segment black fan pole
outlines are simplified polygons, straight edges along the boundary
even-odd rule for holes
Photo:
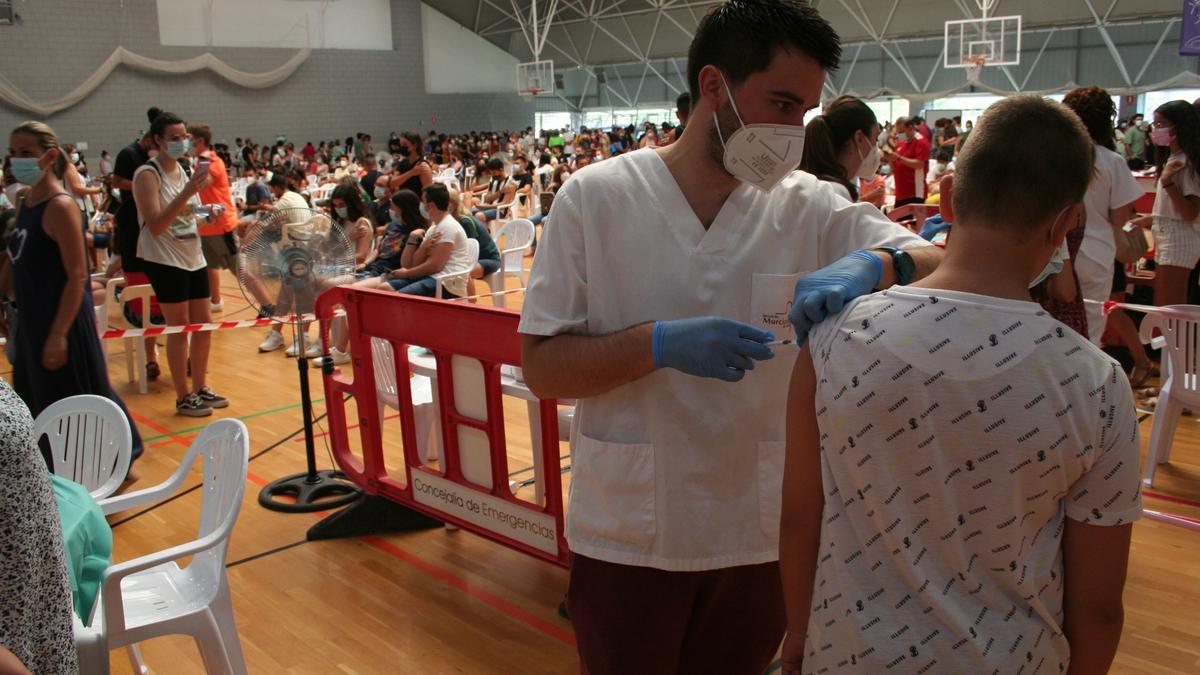
[[[306,456],[306,472],[280,478],[264,487],[259,494],[259,504],[265,508],[281,512],[300,513],[336,508],[358,500],[362,491],[355,485],[347,480],[345,474],[336,470],[317,470],[316,466],[312,403],[309,384],[308,363],[304,357],[306,332],[298,316],[293,323],[294,342],[298,351],[296,360],[298,365]]]

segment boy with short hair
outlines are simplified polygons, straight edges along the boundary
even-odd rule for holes
[[[1116,363],[1032,302],[1026,290],[1079,219],[1092,168],[1091,142],[1079,119],[1060,104],[1032,97],[1013,97],[989,107],[959,161],[953,192],[956,226],[940,267],[918,283],[859,298],[837,316],[816,327],[794,370],[790,396],[780,553],[789,627],[784,649],[785,672],[909,672],[1105,673],[1119,641],[1131,522],[1141,516],[1137,419],[1127,378]],[[1034,161],[1010,150],[1021,143],[1044,149]]]

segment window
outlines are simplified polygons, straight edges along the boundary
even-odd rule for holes
[[[0,25],[10,25],[14,23],[15,16],[13,2],[12,0],[0,0]]]
[[[1200,90],[1194,89],[1169,89],[1160,91],[1148,92],[1144,94],[1144,104],[1141,109],[1149,121],[1152,117],[1155,110],[1162,105],[1170,101],[1177,100],[1194,101],[1200,97]]]

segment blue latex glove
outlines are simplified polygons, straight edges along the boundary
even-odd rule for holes
[[[918,235],[928,241],[932,241],[935,236],[939,233],[950,228],[953,224],[945,222],[941,214],[937,214],[926,219]]]
[[[753,370],[757,361],[772,359],[775,353],[764,343],[774,341],[773,334],[744,323],[718,317],[700,317],[687,319],[655,322],[652,340],[652,354],[656,366],[673,368],[690,375],[734,382],[741,380],[747,370]]]
[[[797,345],[803,344],[811,327],[833,314],[840,312],[846,301],[871,293],[882,279],[883,269],[881,257],[862,249],[851,253],[827,266],[800,278],[797,282],[792,306],[789,312],[789,319],[795,328]]]

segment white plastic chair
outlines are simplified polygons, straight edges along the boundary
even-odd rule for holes
[[[479,255],[479,244],[477,240],[468,238],[467,243],[470,259],[466,270],[458,273],[450,273],[442,272],[432,275],[436,280],[435,297],[439,299],[443,299],[443,290],[445,281],[460,278],[465,280],[469,280],[471,270],[478,261]]]
[[[440,456],[436,442],[430,444],[430,436],[434,431],[436,414],[433,399],[432,383],[429,377],[415,375],[410,381],[418,454],[421,460],[427,462]],[[385,406],[399,411],[399,405],[394,356],[390,343],[380,338],[371,338],[371,345],[381,428],[383,424]]]
[[[106,500],[111,513],[135,508],[172,496],[186,480],[197,458],[202,458],[203,486],[198,536],[195,540],[107,568],[89,626],[75,626],[77,650],[82,661],[81,668],[93,671],[100,666],[91,660],[99,652],[107,662],[107,650],[128,646],[135,672],[147,673],[135,643],[170,634],[189,634],[196,640],[208,673],[243,674],[247,672],[232,607],[229,584],[225,569],[227,545],[243,501],[249,456],[249,434],[243,422],[225,418],[209,425],[189,448],[176,472],[163,484]],[[182,569],[175,561],[191,555],[192,560]]]
[[[1188,305],[1173,305],[1166,308],[1193,316],[1147,315],[1140,325],[1140,335],[1142,341],[1162,350],[1163,378],[1155,411],[1143,475],[1143,483],[1152,487],[1157,464],[1168,463],[1174,435],[1184,408],[1200,410],[1200,306]],[[1153,335],[1155,328],[1162,333],[1158,336]]]
[[[93,499],[99,501],[113,494],[125,479],[131,461],[132,435],[128,420],[118,405],[110,399],[101,396],[84,394],[62,399],[45,408],[34,421],[34,439],[46,438],[50,446],[52,471],[56,475],[84,485]]]
[[[522,289],[527,283],[526,273],[524,267],[524,255],[532,246],[535,234],[535,227],[531,221],[522,218],[508,221],[499,232],[497,240],[503,240],[505,248],[501,252],[501,266],[499,270],[482,278],[492,292],[494,303],[501,307],[506,307],[505,282],[507,276],[515,276],[520,279]]]
[[[124,277],[109,280],[107,288],[107,297],[115,297],[116,288],[124,287],[118,305],[123,327],[127,329],[138,328],[125,318],[125,305],[136,300],[142,300],[142,328],[151,327],[150,319],[151,313],[150,305],[155,296],[153,289],[149,284],[127,286]],[[145,339],[141,337],[124,337],[127,370],[129,382],[137,382],[139,393],[146,394],[148,390],[148,384],[145,372],[147,360],[145,346]]]

